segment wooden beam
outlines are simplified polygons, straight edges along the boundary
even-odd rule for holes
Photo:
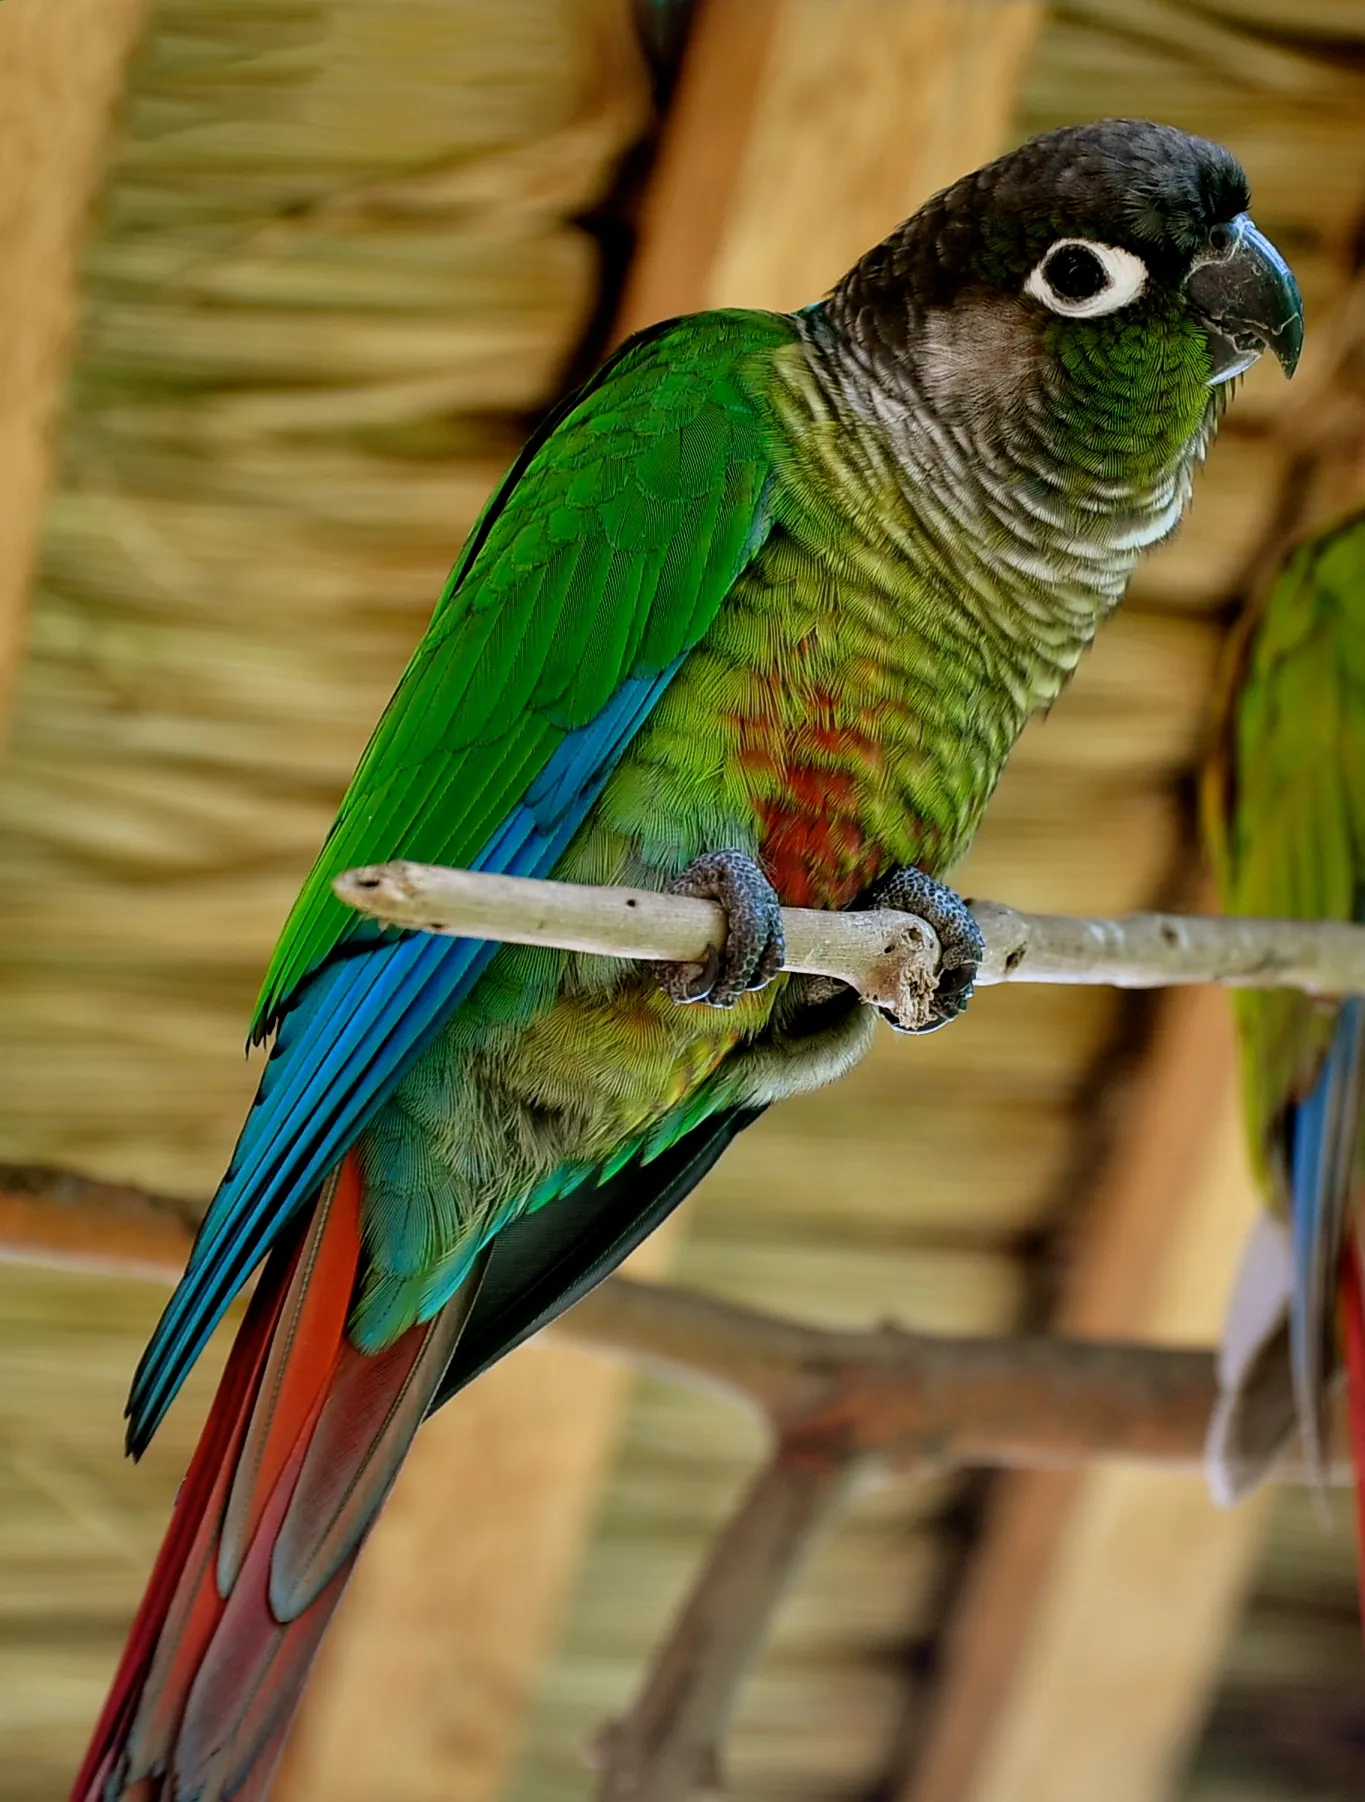
[[[1004,149],[1020,83],[1044,9],[1032,0],[753,0],[702,0],[642,219],[640,249],[620,313],[620,335],[676,313],[706,306],[797,307],[819,298],[851,264],[934,192]]]
[[[1197,1474],[1154,1480],[1150,1472],[1116,1470],[1028,1474],[1004,1483],[955,1620],[944,1680],[905,1802],[1080,1802],[1101,1794],[1110,1802],[1160,1802],[1203,1709],[1228,1623],[1260,1540],[1264,1511],[1256,1500],[1228,1514],[1215,1511]],[[1230,1013],[1225,998],[1208,989],[1163,997],[1159,1027],[1111,1153],[1105,1179],[1077,1252],[1058,1327],[1072,1334],[1204,1343],[1216,1336],[1237,1255],[1259,1202],[1243,1157]]]
[[[774,22],[764,82],[711,277],[709,304],[790,309],[815,301],[866,251],[933,193],[1003,151],[1044,8],[1025,0],[786,0]]]
[[[370,1544],[365,1549],[324,1649],[275,1792],[279,1802],[307,1797],[343,1802],[429,1798],[458,1802],[499,1793],[527,1700],[586,1529],[629,1380],[625,1370],[560,1342],[525,1346],[456,1400],[422,1430]]]
[[[25,602],[51,474],[53,432],[61,399],[76,299],[77,273],[92,195],[101,172],[110,112],[120,91],[123,69],[142,19],[145,0],[9,0],[0,10],[0,397],[0,710],[8,695],[18,658]]]
[[[627,280],[617,320],[617,337],[624,337],[657,321],[709,306],[712,276],[732,211],[734,193],[753,126],[781,0],[748,0],[740,7],[727,0],[698,0],[680,74],[662,134],[641,216],[635,258]]]
[[[620,319],[623,333],[693,305],[797,306],[818,299],[854,260],[941,186],[1005,149],[1020,82],[1043,9],[1032,0],[751,0],[703,0],[665,141],[641,240],[640,262]],[[574,1709],[585,1738],[598,1727],[585,1700]],[[522,1773],[521,1786],[535,1786],[549,1777],[539,1765]],[[859,1731],[874,1735],[875,1705]],[[733,1181],[724,1167],[714,1180]]]

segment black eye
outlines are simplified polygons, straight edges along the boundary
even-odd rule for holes
[[[1054,293],[1066,300],[1077,302],[1088,300],[1102,293],[1110,281],[1105,266],[1097,255],[1082,245],[1073,243],[1061,246],[1048,257],[1044,265],[1043,274]]]
[[[1220,256],[1231,250],[1235,242],[1236,235],[1231,226],[1223,224],[1214,226],[1209,234],[1208,244],[1213,253]]]

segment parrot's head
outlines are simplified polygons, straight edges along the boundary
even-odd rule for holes
[[[1249,217],[1249,186],[1237,159],[1216,143],[1147,120],[1111,119],[1043,134],[941,192],[857,265],[829,301],[845,330],[885,366],[899,361],[940,418],[977,432],[1045,418],[1058,449],[1110,478],[1150,470],[1201,444],[1234,378],[1268,349],[1292,375],[1303,341],[1302,303],[1292,272]]]

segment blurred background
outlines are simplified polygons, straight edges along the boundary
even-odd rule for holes
[[[1309,346],[1292,391],[1270,366],[1246,381],[1177,539],[1151,558],[1062,702],[1025,734],[960,886],[1029,908],[1098,913],[1204,902],[1191,802],[1222,638],[1285,537],[1365,492],[1365,0],[61,0],[5,0],[0,29],[0,1155],[206,1200],[256,1080],[240,1046],[275,931],[469,524],[530,422],[623,331],[698,305],[801,305],[934,189],[1038,129],[1105,114],[1145,114],[1223,140],[1249,169],[1258,223],[1294,263],[1308,304]],[[901,1480],[869,1488],[811,1566],[742,1702],[725,1778],[742,1802],[1345,1802],[1365,1794],[1365,1689],[1348,1510],[1295,1492],[1216,1514],[1197,1479],[1114,1468],[1059,1476]],[[924,1044],[890,1040],[838,1089],[775,1112],[741,1142],[644,1258],[647,1270],[817,1321],[980,1333],[1025,1326],[1210,1343],[1253,1199],[1240,1156],[1227,1010],[1212,991],[1145,999],[1065,989],[984,991],[961,1026]],[[591,1738],[619,1709],[761,1449],[759,1428],[720,1400],[623,1372],[559,1341],[524,1348],[426,1428],[329,1638],[277,1791],[283,1802],[575,1802],[592,1794]],[[216,1349],[141,1468],[119,1456],[126,1379],[165,1296],[155,1270],[84,1274],[26,1248],[14,1180],[0,1210],[0,1622],[0,1802],[59,1802],[79,1758],[214,1378]]]

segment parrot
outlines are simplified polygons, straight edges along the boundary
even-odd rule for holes
[[[1365,1304],[1361,1123],[1365,1102],[1365,996],[1325,1000],[1292,989],[1234,990],[1243,1110],[1251,1167],[1267,1208],[1248,1241],[1233,1292],[1220,1362],[1223,1392],[1210,1429],[1206,1465],[1215,1497],[1229,1503],[1256,1486],[1297,1427],[1309,1466],[1323,1480],[1329,1451],[1329,1405],[1338,1372],[1346,1375],[1350,1447],[1363,1528],[1365,1521]],[[1233,914],[1365,922],[1365,507],[1295,546],[1241,622],[1230,643],[1203,797],[1205,836],[1223,910]]]
[[[659,323],[631,338],[537,425],[471,531],[286,923],[265,977],[251,1033],[270,1052],[233,1156],[131,1385],[127,1446],[140,1454],[224,1312],[255,1273],[255,1284],[72,1797],[79,1802],[258,1802],[266,1796],[314,1651],[421,1420],[614,1269],[770,1104],[836,1079],[869,1048],[877,1012],[834,979],[782,974],[781,907],[906,906],[932,922],[943,947],[930,1027],[962,1012],[983,951],[974,920],[943,878],[965,851],[1023,723],[1053,702],[1146,549],[1173,530],[1236,378],[1267,349],[1292,374],[1304,329],[1292,272],[1252,221],[1246,175],[1222,146],[1146,120],[1105,120],[1037,136],[931,198],[815,303],[793,314],[722,308]],[[333,893],[338,874],[398,857],[491,872],[703,895],[724,910],[724,940],[696,962],[663,966],[380,928]]]

